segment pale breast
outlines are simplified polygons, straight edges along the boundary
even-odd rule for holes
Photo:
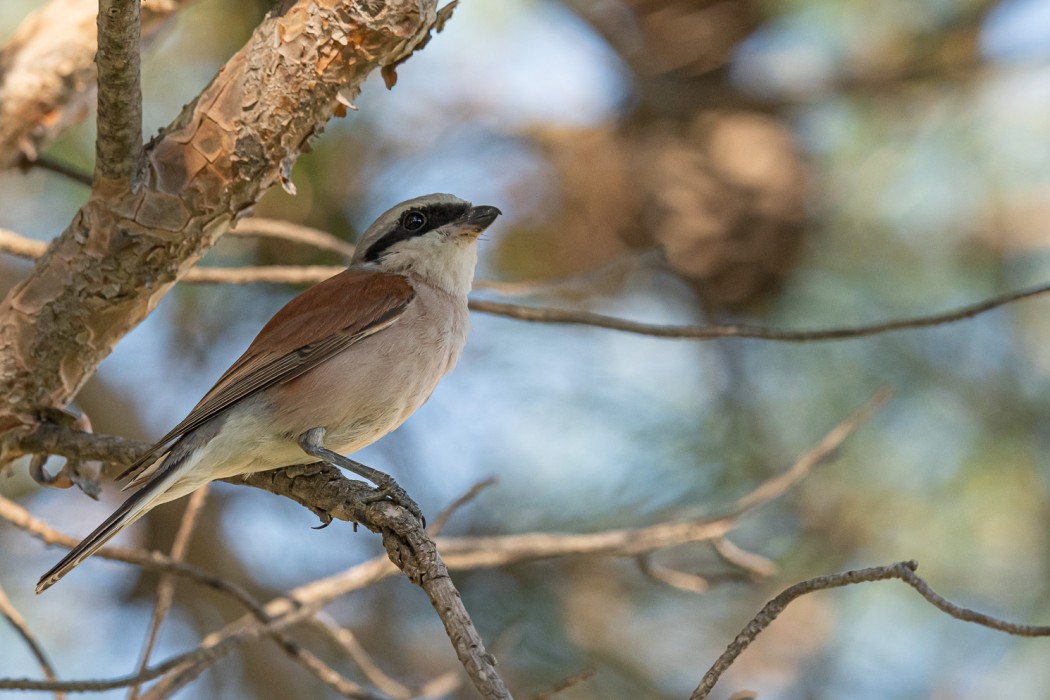
[[[414,283],[416,297],[399,320],[386,329],[361,341],[300,377],[272,390],[271,402],[282,408],[273,414],[272,422],[278,435],[297,435],[314,427],[326,427],[326,445],[345,454],[362,448],[396,428],[427,400],[441,379],[457,362],[466,340],[468,317],[465,301],[423,283]]]

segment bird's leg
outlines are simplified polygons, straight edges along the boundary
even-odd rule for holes
[[[406,509],[425,524],[421,509],[394,478],[383,472],[357,462],[324,447],[323,440],[326,432],[325,428],[317,427],[302,433],[298,439],[298,443],[307,454],[332,465],[354,473],[367,479],[379,487],[375,500],[388,498],[394,503]]]

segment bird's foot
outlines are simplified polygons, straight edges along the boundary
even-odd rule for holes
[[[332,465],[359,475],[370,481],[378,487],[371,496],[365,497],[365,502],[375,502],[381,500],[387,500],[405,509],[425,525],[425,519],[419,506],[396,481],[393,477],[383,472],[367,466],[330,450],[323,445],[323,439],[326,432],[324,428],[314,428],[303,433],[297,441],[306,453]]]
[[[397,482],[390,475],[382,474],[388,481],[384,483],[376,482],[378,486],[371,495],[363,498],[364,503],[370,503],[384,500],[388,500],[394,504],[405,509],[421,522],[424,528],[426,527],[426,520],[419,506]]]

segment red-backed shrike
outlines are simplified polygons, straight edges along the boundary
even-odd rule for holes
[[[347,270],[305,291],[277,312],[246,350],[180,424],[175,427],[121,475],[134,477],[126,488],[141,487],[108,518],[40,579],[35,591],[42,592],[99,549],[108,540],[156,506],[185,495],[211,480],[322,460],[339,463],[339,455],[357,451],[397,428],[428,399],[441,378],[453,368],[465,344],[468,326],[467,297],[475,270],[477,237],[502,213],[493,206],[476,206],[445,193],[409,199],[382,214],[363,234]],[[397,485],[385,475],[360,466],[355,470],[383,486]]]

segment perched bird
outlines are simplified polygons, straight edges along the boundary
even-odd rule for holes
[[[493,206],[476,206],[448,194],[433,194],[405,201],[382,214],[362,235],[348,269],[300,294],[275,314],[243,354],[185,418],[121,475],[134,477],[126,488],[142,487],[40,579],[35,592],[42,593],[114,536],[157,505],[182,497],[212,480],[321,460],[360,467],[367,478],[383,486],[395,483],[389,477],[339,456],[359,450],[397,428],[428,399],[442,377],[454,367],[464,346],[468,327],[467,301],[477,258],[477,237],[502,213]]]

